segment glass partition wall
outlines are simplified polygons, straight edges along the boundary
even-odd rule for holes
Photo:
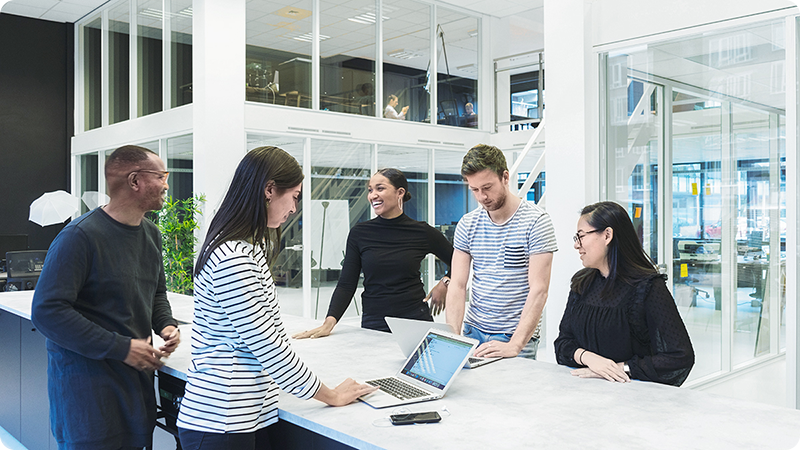
[[[170,32],[170,90],[171,96],[170,107],[176,107],[192,103],[192,84],[193,80],[192,71],[192,42],[193,37],[192,12],[192,0],[170,0],[168,3],[170,12],[168,24]]]
[[[780,193],[785,191],[783,20],[759,24],[602,54],[604,95],[605,197],[626,206],[645,249],[669,276],[669,284],[694,346],[697,361],[688,381],[698,382],[751,365],[761,357],[779,354],[785,328],[785,204]]]
[[[413,219],[430,223],[452,240],[456,222],[469,210],[477,206],[460,176],[460,167],[464,152],[415,147],[402,147],[345,141],[249,133],[247,140],[247,150],[267,145],[283,148],[303,165],[306,178],[304,190],[298,210],[282,227],[281,251],[272,267],[283,312],[302,316],[308,306],[308,314],[320,320],[324,319],[340,274],[350,230],[355,224],[374,218],[367,197],[367,186],[370,178],[377,168],[392,167],[402,170],[408,179],[412,200],[404,205],[404,212]],[[447,272],[447,265],[430,255],[423,263],[420,272],[427,290]],[[360,284],[342,320],[359,326],[361,310],[360,296],[363,289]],[[429,220],[435,211],[437,221]]]
[[[373,0],[319,0],[319,109],[357,115],[476,128],[478,111],[479,18],[411,0],[402,0],[390,3]],[[247,3],[246,100],[256,102],[304,108],[312,108],[312,44],[314,36],[314,15],[312,0],[302,0],[290,7],[268,0],[255,0]],[[435,111],[431,115],[431,94],[438,92]],[[376,20],[380,9],[382,21]]]
[[[388,104],[390,94],[398,98],[397,112],[401,112],[403,107],[409,107],[404,116],[405,120],[419,122],[430,122],[430,87],[428,83],[428,75],[431,53],[431,14],[432,9],[431,5],[408,0],[400,0],[383,5],[383,16],[390,18],[383,21],[383,101],[384,109]],[[369,115],[375,115],[373,111],[367,111]],[[383,112],[379,111],[382,117]]]
[[[477,115],[481,111],[477,100],[478,88],[477,82],[478,68],[478,19],[461,13],[437,7],[437,23],[436,38],[438,83],[437,90],[437,123],[451,126],[472,127],[477,126]]]
[[[256,102],[307,108],[311,108],[311,62],[313,22],[311,0],[300,0],[287,7],[285,2],[266,0],[247,1],[246,18],[247,22],[246,53],[246,100]]]
[[[76,66],[76,120],[78,132],[87,131],[139,117],[188,104],[192,102],[192,0],[121,0],[107,3],[103,10],[78,24],[77,29],[79,39]],[[164,14],[162,8],[165,4],[168,12]]]
[[[109,10],[108,38],[109,46],[108,52],[109,68],[109,94],[108,98],[109,116],[109,123],[113,124],[130,118],[130,100],[129,96],[130,86],[130,1],[125,1],[117,4]]]

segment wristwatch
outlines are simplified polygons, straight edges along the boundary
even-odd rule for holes
[[[450,278],[446,277],[443,277],[441,280],[447,288],[448,286],[449,288],[450,280],[451,282]]]
[[[629,365],[626,363],[624,363],[623,368],[624,372],[630,377],[631,375],[631,371]]]

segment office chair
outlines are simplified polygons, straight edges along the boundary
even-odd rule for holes
[[[5,291],[34,290],[43,266],[47,252],[46,250],[34,250],[30,251],[6,252],[7,277]]]

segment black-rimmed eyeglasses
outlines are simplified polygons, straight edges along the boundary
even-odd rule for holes
[[[135,173],[142,172],[152,173],[158,175],[159,179],[164,182],[168,180],[170,172],[168,171],[157,171],[153,170],[139,169],[140,170],[133,171],[128,174],[128,176]]]
[[[587,231],[583,234],[581,235],[578,231],[573,237],[573,241],[578,243],[578,245],[582,247],[582,238],[589,234],[597,232],[602,230],[596,229],[594,230]]]

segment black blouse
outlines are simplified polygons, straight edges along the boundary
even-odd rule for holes
[[[679,386],[686,380],[694,363],[694,353],[690,339],[673,299],[666,286],[664,275],[654,275],[632,286],[617,279],[610,294],[605,298],[600,295],[606,280],[597,272],[594,279],[582,295],[572,290],[560,325],[560,333],[554,344],[557,363],[574,367],[580,366],[574,359],[575,350],[582,348],[617,362],[625,362],[630,366],[631,378]]]

